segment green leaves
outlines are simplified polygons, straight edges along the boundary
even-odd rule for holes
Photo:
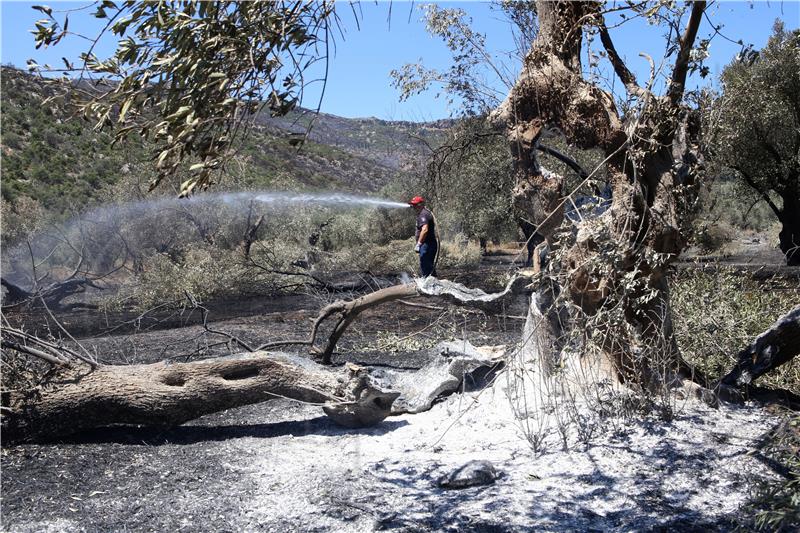
[[[715,101],[711,115],[715,117],[715,129],[709,141],[719,163],[732,169],[761,194],[771,190],[781,194],[792,189],[800,192],[800,162],[797,157],[797,148],[800,144],[800,31],[785,32],[782,27],[777,27],[767,46],[758,54],[744,54],[741,60],[735,61],[726,67],[722,74],[723,94]]]
[[[31,9],[37,10],[45,14],[50,17],[52,17],[52,10],[50,7],[42,5],[35,5],[30,7],[33,8]]]
[[[224,165],[237,138],[246,133],[259,108],[267,106],[273,115],[283,115],[300,103],[302,72],[310,63],[307,59],[319,56],[318,47],[325,51],[327,21],[333,10],[333,2],[322,0],[317,2],[280,0],[267,2],[195,1],[125,2],[117,3],[106,0],[100,3],[93,16],[110,21],[107,31],[120,38],[116,52],[110,58],[100,59],[88,53],[82,56],[84,71],[97,75],[108,88],[87,93],[91,97],[82,104],[83,113],[94,120],[98,128],[114,128],[116,141],[134,133],[151,137],[159,144],[154,158],[159,174],[153,185],[172,175],[183,165],[193,176],[180,186],[184,194],[207,187]],[[38,46],[56,44],[64,35],[46,5],[36,7],[51,18],[37,22],[34,32]]]

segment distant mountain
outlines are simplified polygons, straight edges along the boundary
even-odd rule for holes
[[[425,158],[452,124],[448,120],[429,123],[398,122],[375,119],[348,119],[327,114],[314,115],[302,110],[281,118],[271,118],[265,114],[259,116],[251,133],[241,146],[240,157],[244,164],[239,171],[246,183],[256,187],[313,190],[336,190],[365,193],[376,192],[394,181],[422,171]],[[135,138],[111,147],[112,135],[94,131],[90,122],[71,116],[64,108],[46,100],[53,90],[39,78],[11,67],[0,69],[2,129],[0,136],[0,152],[2,156],[2,197],[10,202],[21,195],[37,199],[47,208],[58,211],[76,210],[100,200],[103,190],[132,168],[149,168],[154,147],[145,141]],[[310,134],[300,148],[290,143],[290,139],[306,132],[310,119],[314,122]]]
[[[318,143],[339,148],[353,154],[367,158],[391,169],[400,170],[415,162],[420,154],[427,154],[431,146],[437,144],[444,134],[456,121],[447,119],[431,122],[418,123],[405,121],[386,121],[374,117],[350,119],[324,113],[317,114],[307,110],[300,110],[283,117],[270,118],[262,115],[260,123],[278,130],[298,134],[304,134],[312,123],[309,139]]]

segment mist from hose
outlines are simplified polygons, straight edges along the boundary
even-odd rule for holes
[[[189,198],[166,197],[116,204],[109,204],[90,209],[80,215],[48,228],[25,243],[4,251],[2,277],[29,288],[37,275],[31,267],[32,263],[43,259],[63,256],[62,264],[82,262],[81,269],[107,271],[112,268],[113,258],[128,253],[123,249],[138,232],[162,232],[169,235],[177,225],[189,223],[201,229],[204,224],[219,225],[224,215],[228,224],[241,224],[251,217],[260,215],[283,214],[288,210],[301,214],[316,207],[340,211],[365,208],[388,209],[409,208],[408,204],[378,197],[331,192],[296,192],[263,190],[246,192],[224,192],[196,194]],[[52,252],[60,247],[58,254]]]

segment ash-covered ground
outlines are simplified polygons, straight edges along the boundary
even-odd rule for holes
[[[2,531],[82,531],[597,531],[732,530],[740,521],[753,479],[774,476],[759,451],[759,441],[775,422],[760,406],[722,406],[716,409],[692,402],[675,402],[676,417],[669,422],[650,415],[600,419],[589,442],[571,441],[566,451],[556,431],[548,429],[536,451],[529,442],[531,420],[519,420],[509,401],[507,374],[501,373],[487,389],[448,396],[424,413],[393,416],[372,429],[344,429],[333,424],[318,407],[280,399],[213,414],[169,430],[118,428],[97,430],[57,442],[15,445],[2,449]],[[506,345],[509,351],[520,337],[524,299],[498,317],[451,308],[430,300],[416,299],[408,305],[381,306],[365,313],[343,339],[338,359],[411,371],[425,364],[422,348],[446,338],[466,338],[476,345]],[[84,335],[82,342],[108,362],[145,362],[163,359],[188,360],[234,349],[229,344],[209,346],[223,337],[210,337],[196,321],[192,325],[134,333],[123,329],[99,336]],[[305,336],[322,302],[315,297],[254,300],[233,310],[211,308],[210,324],[253,344]],[[456,490],[439,488],[437,480],[470,460],[490,460],[501,475],[493,484]]]
[[[103,430],[59,443],[16,446],[3,451],[3,529],[7,531],[481,531],[667,531],[733,530],[753,478],[770,474],[758,457],[757,442],[772,422],[756,407],[725,407],[715,410],[688,403],[674,421],[667,423],[654,419],[630,420],[602,430],[590,444],[563,451],[554,437],[540,453],[534,453],[522,434],[503,393],[501,377],[491,390],[451,396],[425,413],[392,417],[373,429],[349,430],[335,426],[318,408],[280,400],[211,415],[171,430]],[[494,484],[457,490],[438,489],[437,479],[473,459],[490,460],[502,474]]]

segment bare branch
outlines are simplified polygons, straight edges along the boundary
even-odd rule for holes
[[[37,349],[11,341],[2,338],[2,347],[10,349],[36,357],[54,365],[66,367],[72,367],[69,363],[49,354]]]
[[[772,201],[767,192],[757,185],[756,181],[745,171],[738,165],[733,167],[742,177],[751,188],[760,194],[762,198],[774,212],[778,219],[782,221],[784,217],[783,211],[777,207],[777,205]]]
[[[691,50],[699,28],[706,5],[706,1],[697,1],[692,4],[692,11],[683,36],[680,40],[680,48],[673,72],[671,82],[667,94],[668,99],[673,105],[677,105],[683,97],[690,59]]]
[[[608,58],[612,65],[617,75],[624,85],[629,95],[635,96],[641,98],[646,97],[646,91],[638,85],[635,76],[628,68],[616,50],[605,22],[601,20],[598,25],[601,41],[606,51]]]

